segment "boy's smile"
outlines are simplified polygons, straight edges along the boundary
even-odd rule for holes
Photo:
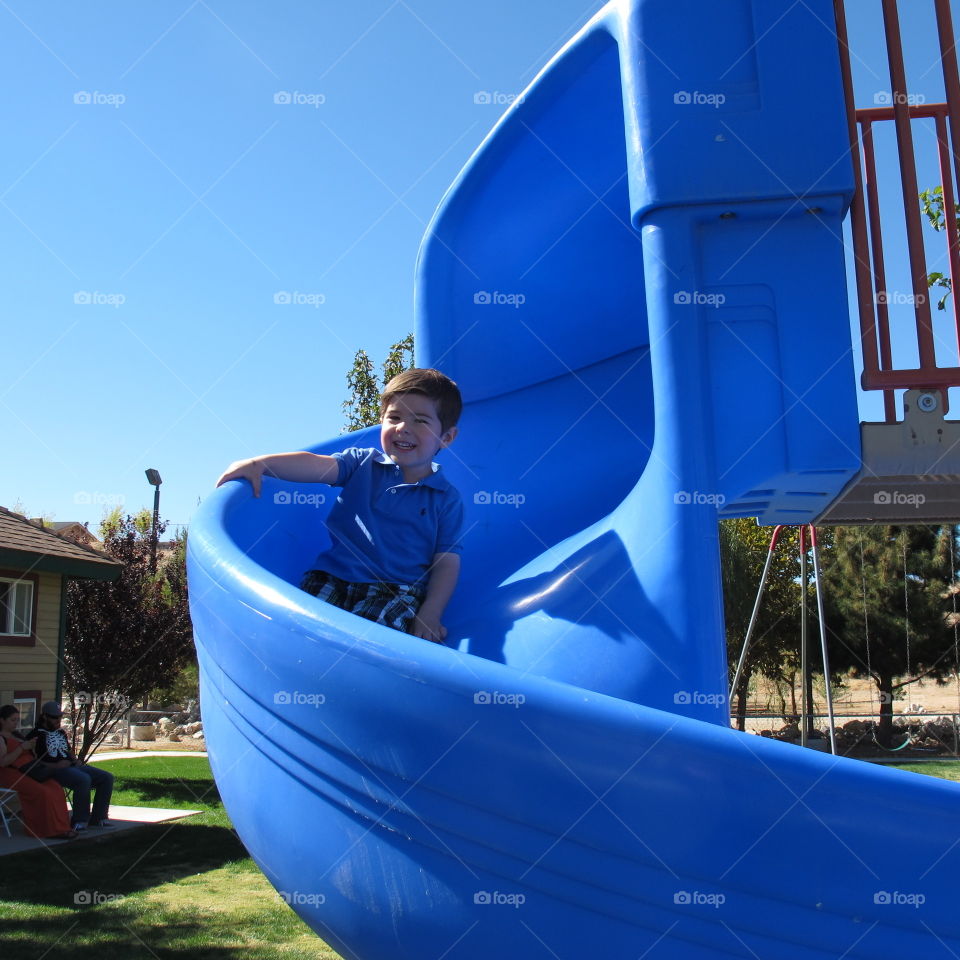
[[[436,401],[421,394],[410,393],[397,395],[388,405],[383,414],[381,426],[381,445],[385,454],[402,469],[405,482],[413,483],[432,473],[432,461],[439,449],[447,446],[456,436],[457,428],[453,427],[444,432],[438,414]]]

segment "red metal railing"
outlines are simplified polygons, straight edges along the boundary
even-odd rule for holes
[[[890,423],[896,420],[893,390],[907,388],[946,389],[960,384],[960,366],[937,366],[912,126],[913,119],[935,119],[944,207],[944,235],[947,248],[957,349],[960,353],[960,242],[956,222],[956,191],[960,154],[960,86],[950,0],[934,0],[947,103],[912,106],[906,80],[897,0],[881,0],[890,75],[892,106],[856,110],[843,0],[834,0],[837,28],[855,174],[855,198],[850,208],[864,369],[861,380],[864,390],[883,389],[885,417]],[[891,345],[889,308],[873,134],[874,124],[892,121],[895,126],[912,289],[919,368],[894,367]],[[918,15],[919,0],[912,0],[911,16]]]

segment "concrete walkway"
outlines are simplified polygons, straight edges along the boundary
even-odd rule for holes
[[[198,814],[199,810],[168,809],[149,807],[133,807],[111,804],[109,818],[112,826],[108,828],[90,828],[80,832],[76,840],[40,839],[27,836],[19,820],[11,820],[12,837],[7,837],[0,824],[0,856],[44,848],[50,848],[89,842],[117,835],[148,824],[166,822]],[[98,753],[91,758],[94,762],[115,759],[127,759],[139,757],[199,756],[206,757],[207,753],[198,751],[124,751]]]
[[[144,757],[207,757],[207,752],[203,751],[151,750],[130,750],[117,750],[105,752],[95,752],[88,761],[94,764],[99,761],[118,759],[130,759]]]

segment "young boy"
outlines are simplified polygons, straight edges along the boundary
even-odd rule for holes
[[[381,452],[373,448],[350,448],[330,456],[299,452],[273,454],[236,462],[217,480],[217,486],[240,477],[250,481],[255,496],[260,496],[263,475],[295,482],[320,482],[344,488],[326,520],[332,543],[305,575],[299,586],[321,599],[366,618],[441,644],[448,633],[440,620],[459,577],[463,505],[459,494],[433,462],[434,455],[454,441],[463,400],[455,383],[437,370],[412,368],[391,379],[381,396]]]

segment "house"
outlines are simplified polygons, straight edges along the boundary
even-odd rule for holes
[[[43,525],[61,536],[86,546],[97,548],[102,545],[98,538],[90,532],[86,524],[76,521],[51,521]]]
[[[123,567],[104,554],[0,506],[0,704],[16,703],[21,713],[21,727],[33,727],[43,701],[60,699],[63,679],[63,654],[66,631],[66,584],[70,578],[114,580]]]

